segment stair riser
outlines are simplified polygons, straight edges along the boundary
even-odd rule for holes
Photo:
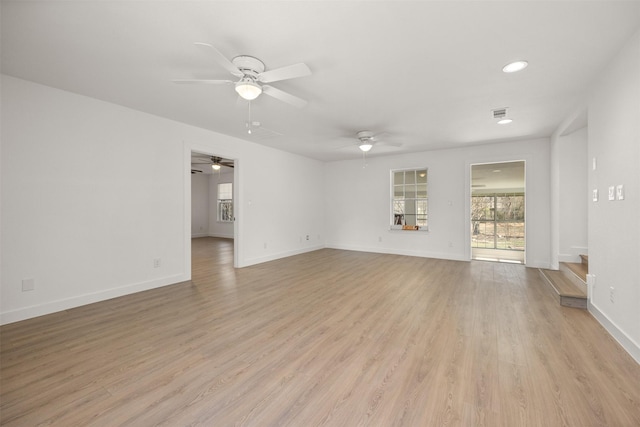
[[[573,284],[587,294],[588,290],[587,284],[570,269],[563,263],[560,263],[560,270]]]
[[[587,309],[587,300],[583,298],[578,298],[561,296],[560,299],[560,304],[563,306],[570,307],[574,308]]]
[[[587,309],[587,297],[578,297],[559,294],[561,293],[551,277],[548,277],[542,269],[539,269],[539,272],[543,280],[552,290],[554,295],[558,301],[561,306],[571,307],[574,308]]]

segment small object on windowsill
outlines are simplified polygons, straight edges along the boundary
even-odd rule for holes
[[[403,225],[402,228],[402,230],[419,230],[419,226],[407,225]]]

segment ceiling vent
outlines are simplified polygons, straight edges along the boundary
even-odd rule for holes
[[[501,119],[506,117],[507,112],[507,108],[505,107],[503,108],[501,108],[492,110],[493,118],[496,119]]]

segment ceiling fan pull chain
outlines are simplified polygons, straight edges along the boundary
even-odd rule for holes
[[[248,101],[248,118],[246,126],[247,126],[247,130],[248,134],[251,134],[251,101]]]

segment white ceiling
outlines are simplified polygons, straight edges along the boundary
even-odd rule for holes
[[[375,146],[370,155],[419,151],[499,141],[549,136],[564,118],[583,106],[590,83],[640,25],[640,1],[279,1],[165,1],[3,1],[1,15],[2,73],[63,89],[321,160],[360,158],[354,136],[358,130],[384,131],[386,141],[402,143],[402,147]],[[193,42],[213,43],[228,59],[243,53],[261,58],[269,70],[303,61],[311,68],[313,75],[271,85],[310,101],[302,110],[264,95],[252,103],[252,120],[260,121],[266,131],[246,134],[247,107],[238,100],[232,86],[176,85],[170,80],[184,78],[230,78],[229,74]],[[527,59],[530,64],[523,72],[508,75],[500,72],[503,65],[515,59]],[[490,110],[507,106],[514,123],[504,126],[496,125]]]
[[[471,169],[472,187],[472,192],[476,194],[491,193],[497,190],[508,192],[523,192],[525,189],[525,161],[517,161],[515,162],[478,164],[472,165]]]

